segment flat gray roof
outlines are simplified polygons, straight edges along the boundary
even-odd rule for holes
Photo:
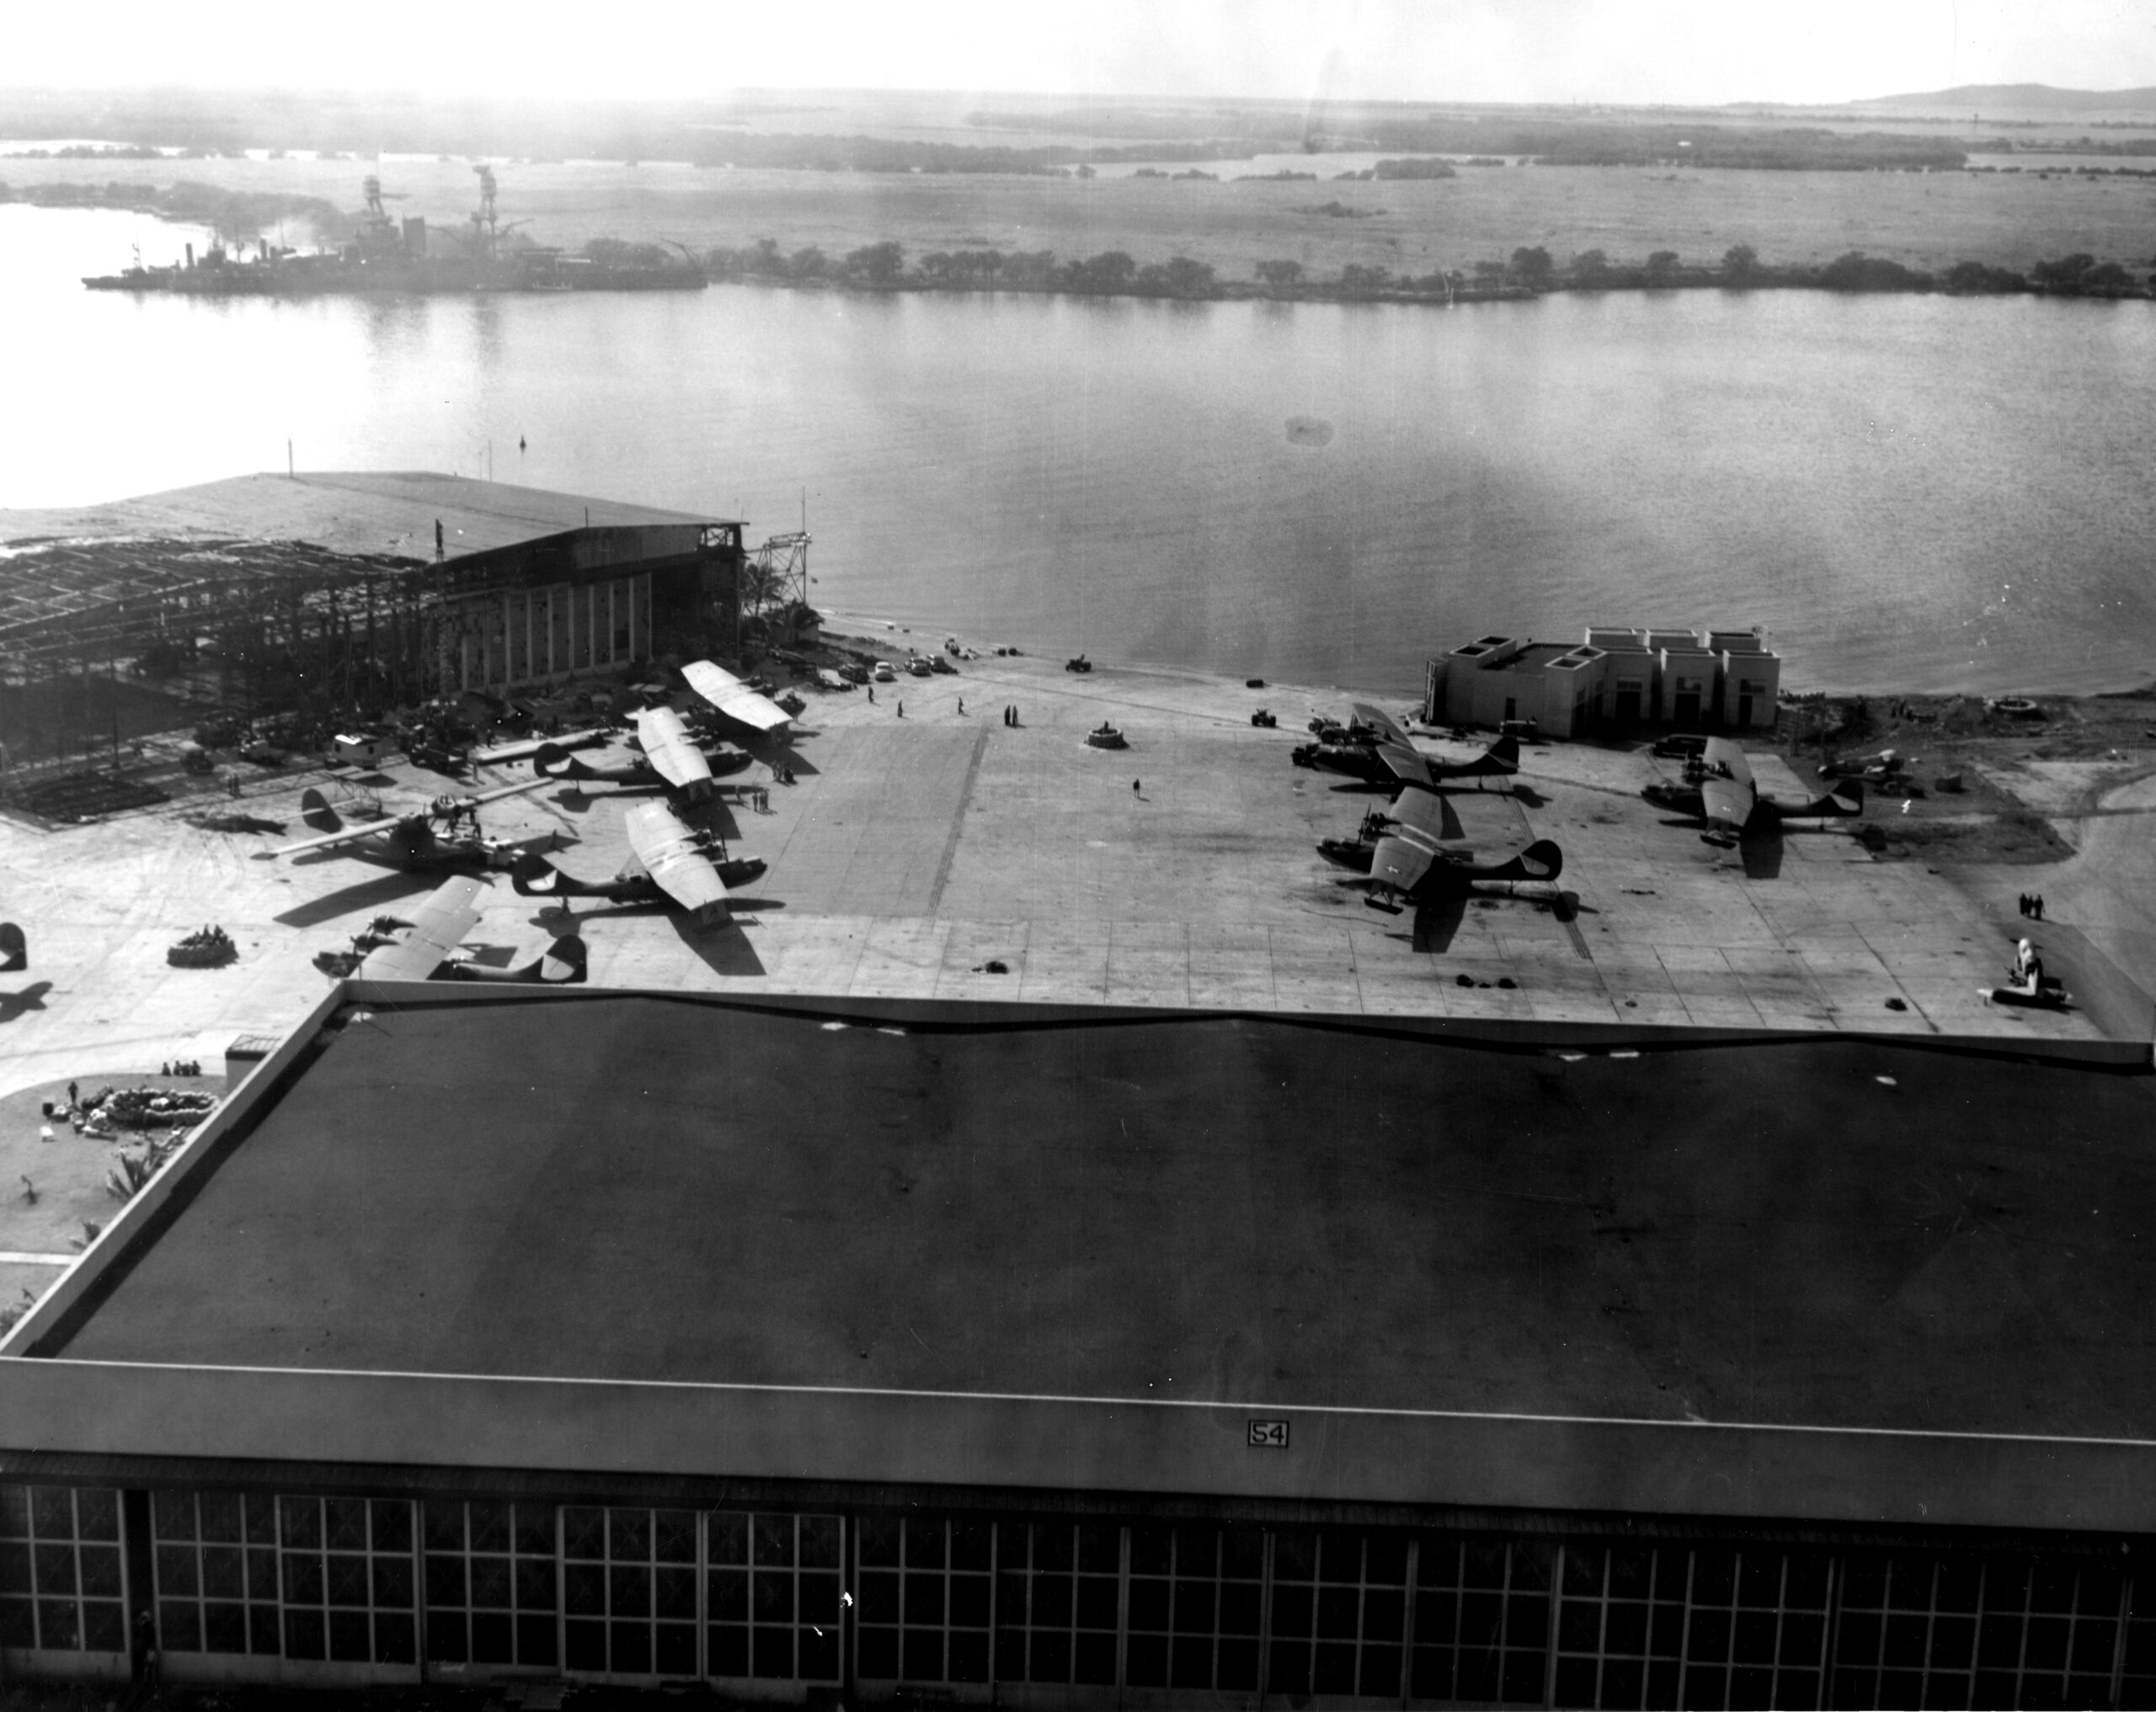
[[[246,1139],[192,1184],[176,1219],[138,1240],[50,1355],[98,1361],[1465,1411],[1971,1433],[2156,1438],[2156,1181],[2149,1078],[1839,1037],[1566,1059],[1273,1016],[1164,1014],[1022,1023],[996,1006],[976,1026],[852,1023],[730,1003],[597,994],[552,1002],[472,1000],[380,1009],[341,1028]]]

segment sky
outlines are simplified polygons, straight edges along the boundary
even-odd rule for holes
[[[1737,101],[1833,102],[1967,83],[2032,82],[2099,90],[2156,83],[2156,6],[2148,0],[1090,0],[1051,8],[1003,0],[533,0],[511,6],[375,0],[357,9],[296,6],[289,0],[111,0],[101,6],[26,5],[10,13],[1,79],[13,85],[328,88],[611,97],[716,95],[743,88],[896,88],[1087,94],[1713,104]]]

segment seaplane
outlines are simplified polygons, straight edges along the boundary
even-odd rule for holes
[[[1510,776],[1518,772],[1518,746],[1514,737],[1501,736],[1477,757],[1456,764],[1431,758],[1415,749],[1406,731],[1387,713],[1369,703],[1351,703],[1353,721],[1336,739],[1327,732],[1316,742],[1297,748],[1291,755],[1295,765],[1338,773],[1373,784],[1403,784],[1431,790],[1453,781]]]
[[[753,739],[783,740],[790,730],[792,716],[775,701],[751,688],[736,675],[707,659],[691,662],[682,667],[682,675],[691,688],[724,723],[741,728]]]
[[[1881,783],[1906,773],[1914,764],[1917,757],[1903,755],[1894,748],[1885,748],[1873,755],[1838,757],[1822,763],[1818,769],[1821,777],[1831,779],[1863,779]]]
[[[1326,840],[1318,848],[1329,861],[1358,871],[1359,877],[1341,883],[1366,891],[1365,906],[1398,915],[1405,904],[1460,899],[1470,895],[1513,897],[1560,906],[1565,899],[1556,883],[1563,869],[1562,850],[1551,840],[1537,840],[1503,861],[1478,866],[1466,845],[1444,836],[1443,806],[1438,799],[1422,792],[1403,792],[1389,815],[1366,817],[1363,829],[1367,837],[1354,840]]]
[[[634,714],[634,738],[641,755],[619,765],[594,766],[554,744],[542,744],[532,757],[534,770],[543,779],[566,781],[580,787],[590,783],[606,783],[625,791],[664,791],[679,794],[685,802],[696,803],[709,799],[714,779],[748,767],[752,758],[743,751],[723,748],[713,755],[698,747],[679,714],[664,706],[640,709]]]
[[[520,895],[559,899],[563,913],[574,915],[570,899],[586,898],[632,906],[678,907],[690,913],[699,927],[714,927],[730,920],[726,891],[753,883],[767,867],[762,858],[728,858],[722,843],[714,859],[712,835],[689,827],[663,802],[631,807],[625,813],[625,828],[637,861],[609,881],[589,881],[565,873],[535,851],[521,857],[511,870],[512,888]]]
[[[1686,782],[1662,781],[1645,787],[1641,795],[1657,806],[1706,821],[1703,840],[1727,848],[1748,834],[1772,830],[1787,820],[1854,818],[1862,813],[1864,791],[1860,779],[1838,781],[1828,793],[1814,800],[1771,796],[1758,790],[1745,755],[1736,743],[1724,738],[1708,739],[1700,760],[1688,765]]]
[[[364,979],[393,980],[432,979],[552,984],[579,984],[586,978],[586,953],[582,940],[573,936],[557,937],[545,951],[526,964],[502,970],[483,965],[459,954],[462,941],[480,919],[486,884],[475,877],[458,875],[444,883],[408,920],[377,916],[366,931],[354,936],[351,952],[319,953],[314,962],[326,973]]]
[[[316,829],[316,835],[258,854],[264,861],[348,845],[362,845],[354,854],[410,871],[436,869],[507,869],[525,844],[488,838],[480,830],[478,811],[485,803],[536,789],[544,780],[531,779],[462,796],[439,795],[422,809],[349,824],[318,788],[309,787],[300,798],[303,820]]]

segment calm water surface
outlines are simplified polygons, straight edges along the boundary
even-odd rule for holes
[[[1765,625],[1799,684],[1861,689],[2107,689],[2156,678],[2155,306],[1784,294],[1615,294],[1460,308],[1086,301],[1027,296],[851,296],[719,286],[699,294],[312,301],[141,299],[83,291],[77,275],[177,255],[187,232],[131,216],[0,207],[8,407],[0,418],[0,508],[88,503],[284,466],[289,436],[301,468],[427,468],[486,475],[524,483],[750,520],[752,537],[796,525],[806,490],[819,600],[941,635],[1283,678],[1412,687],[1428,653],[1485,631],[1574,638],[1586,623]]]

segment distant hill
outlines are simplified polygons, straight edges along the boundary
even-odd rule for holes
[[[2039,83],[1964,85],[1936,91],[1870,98],[1848,103],[1850,107],[1870,109],[1920,109],[1980,112],[1988,108],[2030,113],[2049,112],[2063,115],[2100,112],[2156,111],[2156,87],[2098,91],[2059,88]]]

